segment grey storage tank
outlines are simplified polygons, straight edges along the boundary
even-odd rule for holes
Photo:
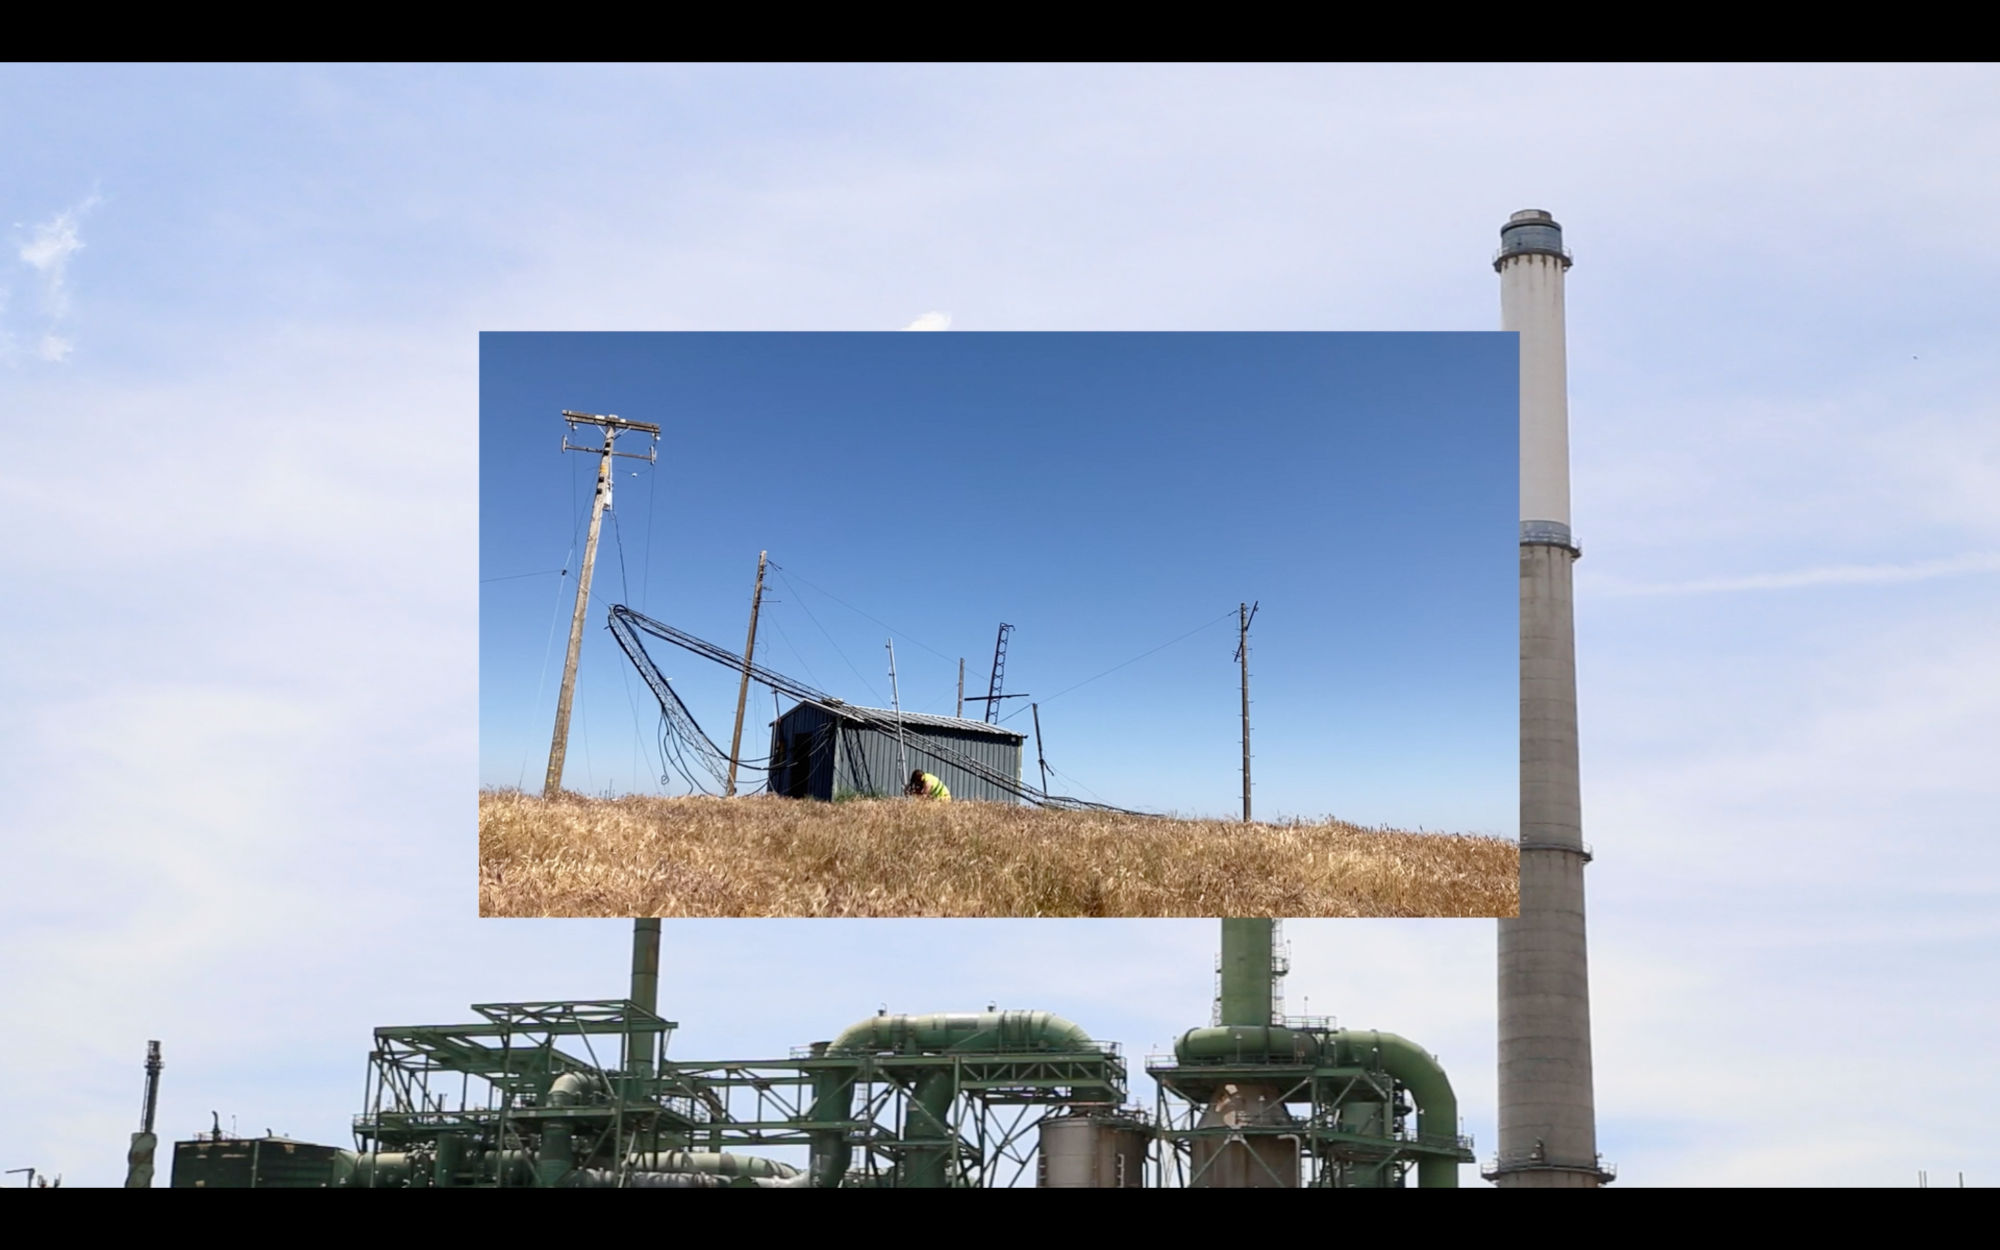
[[[1039,1124],[1039,1188],[1143,1188],[1144,1169],[1152,1136],[1148,1123],[1132,1114],[1098,1111],[1048,1117]]]

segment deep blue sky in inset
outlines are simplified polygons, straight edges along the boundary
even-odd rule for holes
[[[1506,333],[490,333],[481,336],[481,784],[540,785],[597,457],[561,451],[564,408],[660,424],[658,464],[622,460],[597,559],[565,783],[586,792],[686,792],[660,781],[656,707],[604,627],[606,606],[621,602],[730,649],[742,648],[758,551],[771,552],[758,661],[852,702],[888,706],[890,637],[905,709],[952,713],[961,656],[968,695],[986,693],[998,623],[1012,623],[1004,687],[1039,701],[1054,790],[1141,809],[1221,816],[1240,814],[1239,703],[1234,621],[1238,602],[1260,602],[1251,635],[1253,776],[1258,817],[1333,815],[1363,823],[1512,834],[1517,800],[1516,347]],[[735,704],[735,674],[662,643],[649,647],[709,736],[726,745]],[[763,757],[774,706],[768,691],[752,688],[743,755]],[[1011,727],[1029,730],[1026,699],[1002,706]]]

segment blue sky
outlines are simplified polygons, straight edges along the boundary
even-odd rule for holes
[[[585,792],[689,792],[680,776],[661,786],[656,704],[604,627],[605,605],[620,602],[740,651],[759,550],[778,563],[760,619],[760,662],[854,703],[889,706],[887,641],[896,638],[897,686],[906,709],[952,715],[961,656],[969,695],[987,693],[997,623],[1012,623],[1004,686],[1039,703],[1053,790],[1141,809],[1237,818],[1242,808],[1237,606],[1259,603],[1252,629],[1253,796],[1263,817],[1337,815],[1360,823],[1513,835],[1517,816],[1517,346],[1513,334],[836,334],[484,335],[481,347],[481,782],[540,788],[598,457],[562,451],[562,409],[615,414],[664,426],[657,464],[621,460],[593,586],[565,781]],[[738,687],[735,673],[660,643],[651,648],[699,722],[726,749]],[[746,759],[764,756],[773,705],[761,687],[746,715]],[[1003,705],[1004,724],[1032,733],[1028,699]]]
[[[1494,331],[1500,310],[1490,258],[1509,212],[1546,207],[1567,228],[1580,718],[1600,1144],[1625,1185],[1914,1185],[1918,1171],[2000,1181],[1993,969],[2000,950],[2000,630],[2000,233],[2000,72],[1989,66],[963,67],[11,67],[0,83],[0,378],[8,443],[0,464],[0,832],[0,996],[19,1005],[0,1041],[7,1071],[0,1159],[116,1185],[138,1105],[145,1040],[165,1043],[161,1128],[180,1137],[222,1114],[314,1139],[344,1141],[374,1025],[462,1019],[470,1002],[619,991],[630,938],[623,923],[476,920],[472,793],[479,780],[479,334],[484,331],[891,331],[922,322],[962,331]],[[1207,1017],[1215,933],[1207,922],[670,923],[661,989],[685,1055],[779,1054],[875,1011],[1045,1006],[1137,1051]],[[1318,920],[1293,923],[1293,1001],[1422,1041],[1451,1073],[1482,1156],[1495,1145],[1493,923]],[[1853,1131],[1855,1065],[1896,1069],[1887,1035],[1910,1039],[1954,1084]],[[755,549],[724,555],[723,643],[737,636]],[[1157,658],[1193,667],[1198,638]],[[1729,1038],[1728,1063],[1689,1038]]]

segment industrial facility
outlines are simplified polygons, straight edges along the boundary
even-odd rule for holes
[[[919,768],[940,778],[955,799],[1015,803],[1025,791],[1022,775],[1024,735],[992,724],[957,717],[854,707],[799,703],[772,724],[768,792],[794,798],[888,797],[900,794],[911,771]],[[993,774],[1012,780],[1011,789],[991,781]],[[960,761],[968,759],[982,766],[975,771]]]
[[[1452,1188],[1473,1156],[1444,1067],[1418,1044],[1392,1033],[1344,1029],[1328,1018],[1285,1017],[1278,989],[1288,969],[1274,920],[1223,920],[1211,1018],[1143,1065],[1157,1090],[1153,1108],[1130,1105],[1125,1053],[1073,1022],[1040,1010],[870,1016],[780,1056],[698,1061],[669,1057],[675,1023],[658,1014],[659,920],[636,920],[629,989],[625,998],[476,1005],[470,1023],[377,1028],[352,1149],[214,1134],[175,1144],[174,1187],[1043,1187]],[[1501,230],[1502,328],[1521,335],[1521,899],[1518,917],[1499,921],[1499,1152],[1482,1174],[1502,1187],[1597,1187],[1614,1177],[1596,1151],[1582,873],[1591,853],[1581,839],[1571,575],[1578,552],[1569,524],[1563,285],[1571,260],[1549,213],[1515,213]],[[857,709],[763,673],[746,660],[618,607],[613,628],[645,673],[638,629],[732,664],[803,701],[773,724],[773,760],[785,760],[789,786],[870,786],[897,749],[950,753],[939,772],[957,793],[1020,778],[1020,739],[977,722]],[[132,1166],[151,1168],[150,1109]],[[802,1167],[764,1152],[804,1148]],[[962,778],[949,765],[985,751]]]
[[[475,1005],[471,1023],[376,1028],[354,1149],[216,1133],[175,1144],[172,1187],[226,1188],[635,1187],[892,1188],[1093,1187],[1364,1188],[1457,1186],[1459,1165],[1473,1161],[1450,1083],[1435,1057],[1396,1034],[1339,1029],[1332,1020],[1282,1016],[1278,988],[1286,970],[1274,920],[1224,920],[1211,1022],[1184,1032],[1171,1053],[1146,1060],[1159,1094],[1151,1112],[1128,1104],[1126,1056],[1076,1023],[1040,1010],[874,1015],[780,1057],[682,1061],[667,1053],[676,1024],[657,1013],[660,921],[635,921],[630,993],[622,999]],[[804,1146],[803,1168],[758,1152]]]

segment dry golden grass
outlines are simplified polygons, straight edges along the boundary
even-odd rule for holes
[[[1252,824],[1051,811],[1000,804],[859,800],[837,804],[766,797],[729,800],[706,798],[543,799],[511,791],[484,791],[480,798],[480,909],[487,917],[1493,917],[1517,914],[1519,853],[1513,840],[1364,829],[1340,823]]]

